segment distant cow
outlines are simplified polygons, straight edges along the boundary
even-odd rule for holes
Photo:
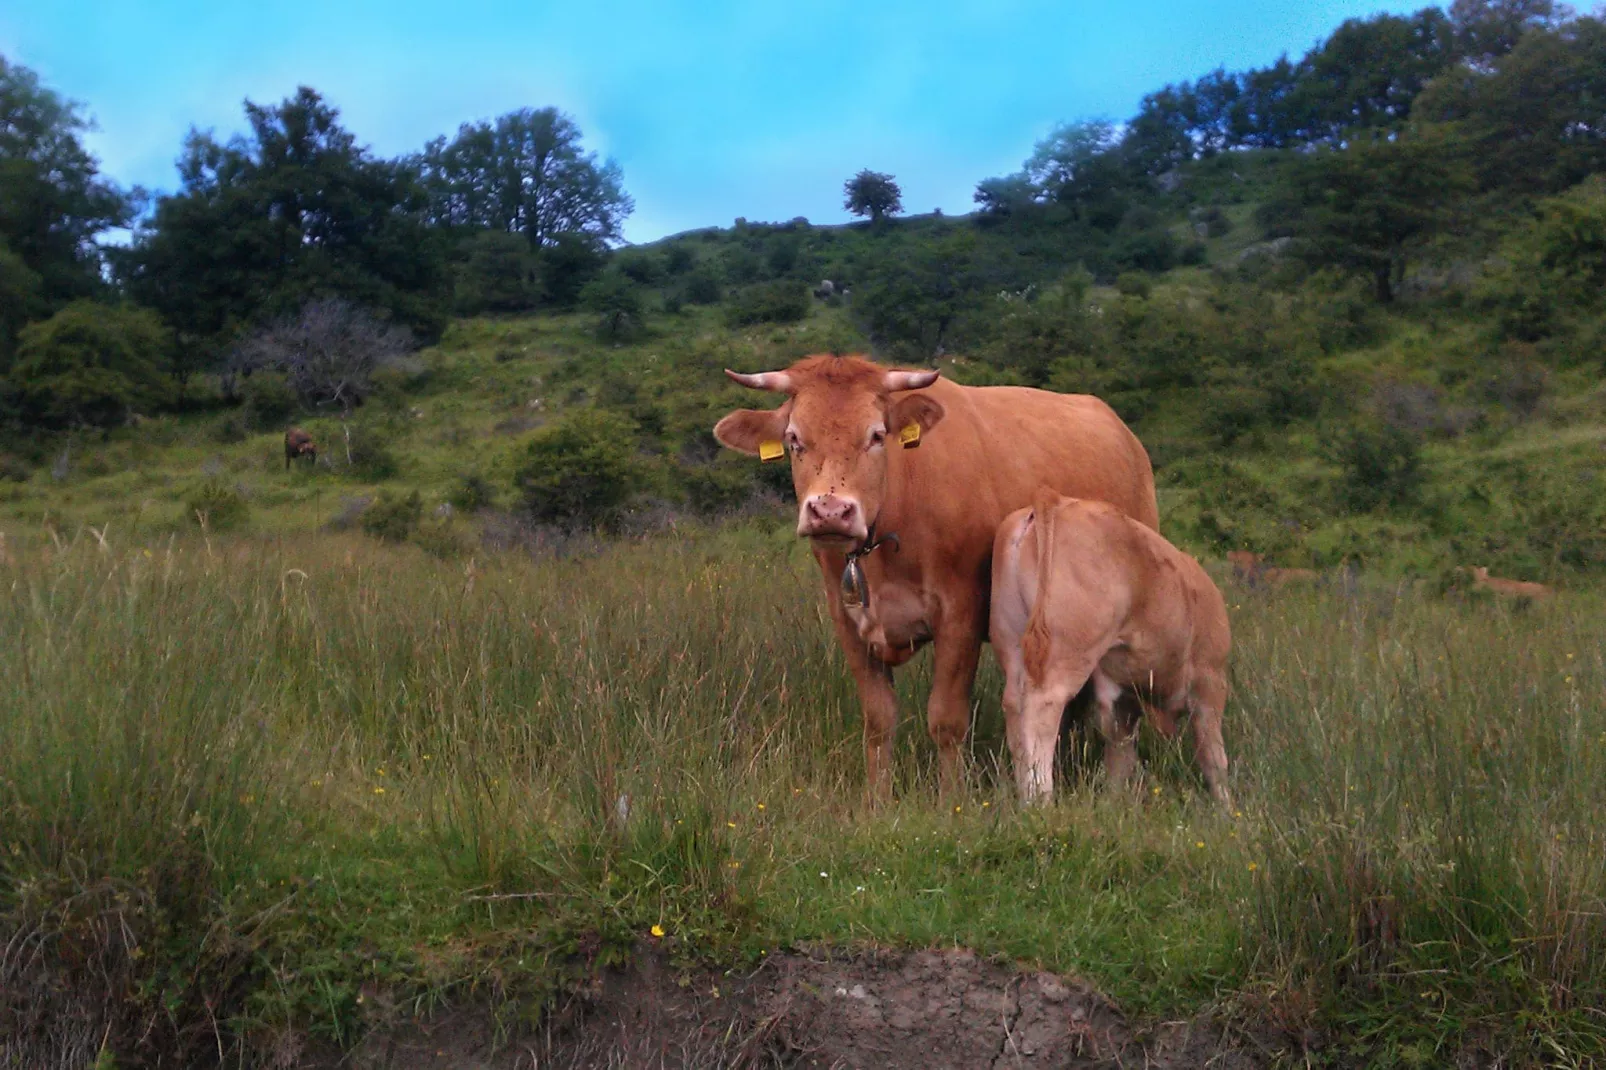
[[[1296,583],[1314,583],[1320,580],[1320,574],[1313,570],[1304,568],[1282,568],[1265,565],[1263,554],[1246,551],[1228,551],[1227,558],[1232,567],[1235,580],[1249,586],[1264,584],[1280,586]]]
[[[316,464],[316,448],[313,440],[309,433],[299,428],[291,428],[286,431],[284,441],[286,471],[288,471],[293,460],[303,456],[310,458],[312,462]]]
[[[798,502],[798,535],[809,539],[825,585],[831,617],[860,694],[869,785],[877,796],[891,792],[891,743],[899,709],[891,672],[930,642],[935,654],[926,726],[938,749],[943,786],[955,786],[981,646],[987,637],[989,568],[997,525],[1010,511],[1030,504],[1038,486],[1110,503],[1154,529],[1159,519],[1150,462],[1141,444],[1109,406],[1096,398],[1015,387],[963,387],[929,371],[891,369],[857,357],[810,356],[784,370],[748,375],[727,372],[738,384],[786,395],[775,410],[738,410],[721,419],[713,433],[722,446],[767,459],[788,458]]]
[[[1164,736],[1175,737],[1179,712],[1189,713],[1196,759],[1215,799],[1230,806],[1221,720],[1226,698],[1230,627],[1223,596],[1199,564],[1148,527],[1104,503],[1063,497],[1044,487],[1032,507],[1011,513],[998,528],[993,553],[990,637],[1006,676],[1004,699],[1007,735],[1020,796],[1029,803],[1052,793],[1054,756],[1064,707],[1092,679],[1098,728],[1105,739],[1105,769],[1112,786],[1125,783],[1137,767],[1136,718],[1145,709]]]
[[[1475,589],[1484,590],[1506,597],[1539,601],[1551,598],[1554,594],[1553,589],[1543,584],[1489,576],[1487,566],[1470,567]]]

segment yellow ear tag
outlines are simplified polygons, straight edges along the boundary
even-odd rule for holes
[[[917,423],[911,422],[899,431],[899,440],[904,448],[914,448],[918,447],[921,435],[921,426]]]
[[[759,458],[765,462],[780,458],[785,455],[785,448],[780,440],[763,440],[759,446]]]

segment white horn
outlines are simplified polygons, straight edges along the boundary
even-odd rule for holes
[[[896,370],[886,372],[884,378],[884,389],[889,392],[921,389],[929,386],[936,381],[940,373],[936,371],[905,371]]]
[[[789,391],[791,384],[789,375],[783,371],[747,374],[725,369],[725,374],[734,381],[742,385],[755,389],[776,392],[784,392]]]

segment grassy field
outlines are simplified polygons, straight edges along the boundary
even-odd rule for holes
[[[0,567],[0,680],[0,1011],[13,1026],[0,1065],[82,1065],[104,1047],[124,1063],[263,1059],[287,1034],[350,1045],[378,1000],[416,1014],[477,999],[527,1018],[592,970],[659,942],[681,963],[743,964],[798,941],[968,947],[1087,977],[1138,1020],[1209,1013],[1251,1030],[1326,1037],[1318,1062],[1441,1065],[1468,1050],[1522,1064],[1586,1065],[1606,1054],[1606,837],[1597,818],[1606,770],[1606,618],[1599,594],[1573,591],[1549,606],[1515,607],[1384,585],[1270,595],[1228,587],[1237,642],[1226,728],[1239,812],[1215,814],[1184,754],[1145,736],[1146,777],[1136,800],[1100,792],[1090,736],[1072,735],[1069,788],[1052,808],[1022,813],[1010,799],[995,666],[987,659],[979,686],[969,790],[939,800],[916,701],[925,692],[924,659],[903,675],[896,803],[866,809],[856,704],[805,553],[779,524],[757,522],[614,543],[568,560],[488,553],[448,563],[349,534],[249,539],[13,534]]]

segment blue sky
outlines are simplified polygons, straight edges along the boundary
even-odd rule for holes
[[[1224,65],[1233,70],[1301,53],[1346,18],[1422,6],[1362,0],[1160,0],[1122,4],[1039,0],[739,2],[649,3],[644,0],[584,0],[568,3],[262,0],[253,4],[190,0],[12,0],[0,5],[0,53],[37,70],[50,86],[84,104],[100,127],[89,141],[114,179],[161,190],[177,185],[173,161],[191,124],[226,135],[242,127],[242,100],[278,100],[305,83],[324,93],[363,142],[385,156],[410,151],[466,120],[491,117],[519,107],[554,105],[576,117],[589,147],[618,160],[638,207],[625,232],[635,242],[734,219],[842,221],[841,182],[863,166],[895,174],[908,212],[965,212],[978,179],[1013,171],[1054,123],[1082,118],[1126,119],[1147,91]]]

